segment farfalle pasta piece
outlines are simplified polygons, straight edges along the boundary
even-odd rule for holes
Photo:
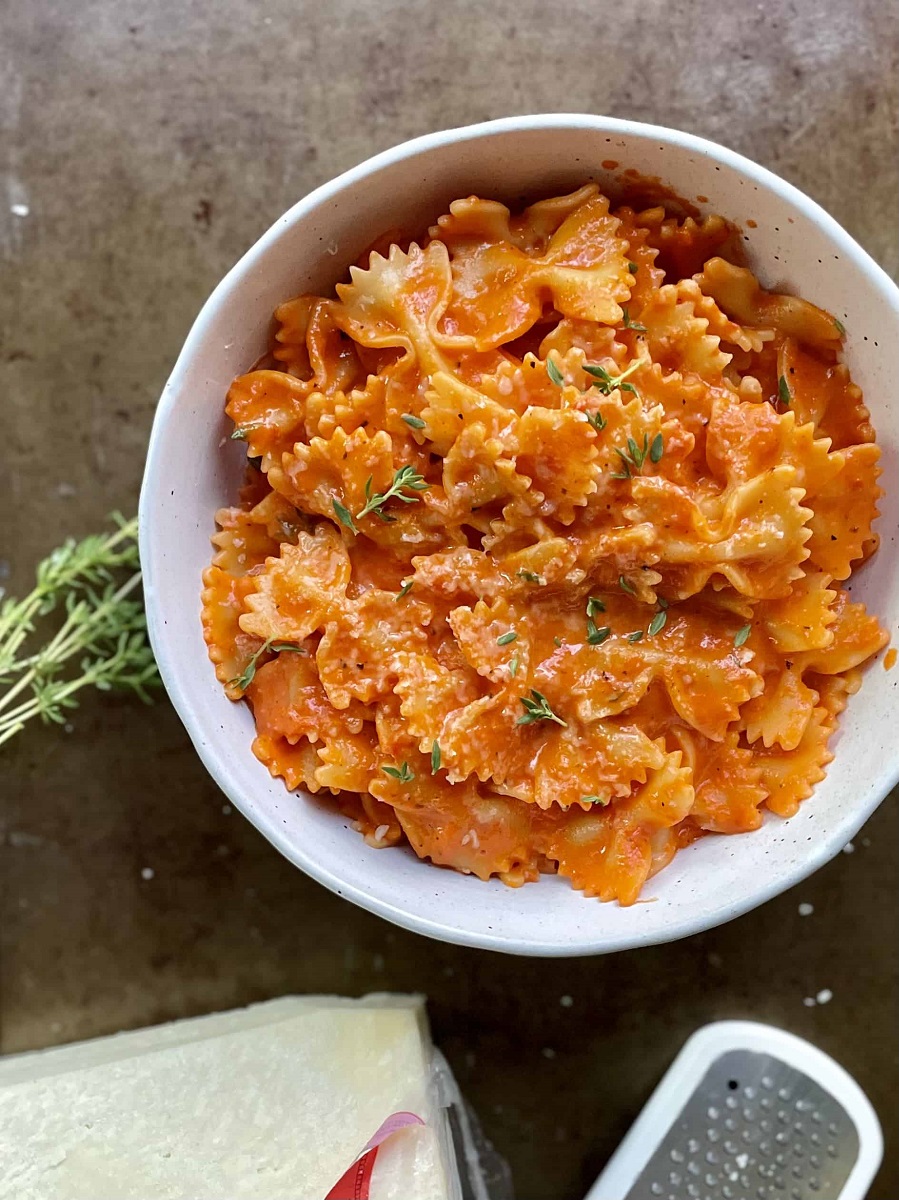
[[[257,370],[236,379],[229,388],[226,411],[236,426],[233,437],[246,441],[248,455],[263,458],[267,468],[304,433],[307,399],[312,386],[283,371]]]
[[[813,512],[809,522],[811,537],[808,543],[810,563],[840,581],[848,579],[854,564],[867,556],[867,548],[872,538],[872,525],[878,514],[877,501],[882,493],[877,483],[879,476],[879,449],[873,442],[849,447],[841,453],[844,461],[842,470],[815,493],[813,504]]]
[[[350,574],[350,560],[338,533],[328,524],[319,524],[313,534],[301,533],[296,545],[284,544],[279,558],[267,560],[265,572],[255,577],[256,590],[246,597],[246,612],[240,619],[240,626],[246,632],[267,640],[275,639],[300,643],[325,623],[342,604]]]
[[[644,229],[647,242],[658,254],[657,262],[670,283],[695,274],[709,258],[726,246],[733,236],[733,228],[723,217],[712,213],[698,221],[690,215],[682,219],[669,215],[662,205],[640,211],[633,219],[639,228]]]
[[[529,660],[529,642],[525,632],[519,629],[518,615],[506,600],[499,600],[493,606],[479,600],[473,609],[462,605],[451,612],[448,619],[454,635],[468,663],[479,675],[496,683],[506,683],[520,671],[526,676]],[[515,673],[510,670],[514,661]]]
[[[794,750],[800,743],[819,699],[818,693],[803,681],[801,670],[791,664],[785,664],[783,668],[767,675],[764,681],[764,691],[747,702],[740,715],[740,725],[748,742],[754,743],[760,740],[765,747],[777,745],[784,750]]]
[[[386,761],[402,762],[415,755],[417,748],[416,742],[402,713],[399,698],[394,694],[382,698],[375,706],[375,728],[379,746]]]
[[[664,609],[665,623],[651,635],[646,633],[635,607],[609,610],[608,604],[601,618],[611,630],[600,644],[589,645],[586,624],[583,645],[565,647],[534,671],[535,686],[547,695],[551,704],[567,702],[584,722],[602,721],[637,705],[655,680],[664,685],[674,710],[692,727],[719,741],[730,723],[737,718],[741,705],[762,690],[761,679],[752,666],[753,651],[733,646],[738,622],[675,607]]]
[[[321,786],[314,777],[320,765],[319,753],[316,747],[305,739],[294,746],[284,738],[273,738],[266,735],[260,735],[255,738],[252,744],[252,750],[257,759],[264,764],[274,778],[282,778],[290,791],[302,788],[313,793],[320,791]]]
[[[283,542],[296,542],[305,519],[281,497],[270,491],[249,509],[233,508],[219,510],[215,517],[221,529],[211,538],[215,549],[211,566],[204,572],[201,616],[205,641],[218,678],[232,699],[238,699],[243,692],[238,681],[248,666],[261,652],[262,638],[241,629],[238,621],[245,610],[247,597],[255,591],[255,574],[270,555],[277,554]]]
[[[515,213],[497,201],[471,197],[454,202],[420,245],[398,233],[380,238],[332,299],[301,295],[278,308],[270,365],[234,380],[227,407],[254,463],[237,506],[219,511],[213,562],[204,575],[202,626],[217,675],[233,699],[245,696],[256,721],[255,755],[290,788],[323,793],[373,848],[406,844],[432,862],[515,887],[554,870],[588,895],[631,905],[648,879],[699,836],[756,830],[766,811],[791,816],[825,773],[829,734],[887,634],[841,584],[877,547],[878,454],[867,408],[839,357],[842,326],[806,300],[767,293],[736,258],[733,226],[723,219],[617,208],[590,185]]]
[[[338,709],[347,709],[355,699],[368,704],[389,693],[397,682],[397,656],[417,644],[423,647],[427,639],[425,629],[432,615],[428,606],[409,597],[399,606],[394,594],[372,589],[356,600],[347,602],[333,613],[335,619],[327,621],[316,655],[320,678],[331,703]]]
[[[319,750],[320,765],[315,772],[316,783],[334,792],[347,791],[365,794],[378,775],[381,758],[378,741],[373,725],[365,724],[356,733],[347,728],[333,730],[325,740],[325,744]],[[396,844],[399,840],[399,830],[389,839],[384,835],[391,833],[390,828],[377,837],[379,826],[384,822],[379,822],[373,831],[377,841],[383,844]]]
[[[646,328],[645,336],[652,360],[667,370],[696,374],[709,382],[720,381],[730,361],[730,355],[721,350],[720,338],[709,332],[709,318],[697,313],[693,294],[684,295],[678,286],[667,284],[658,289],[642,306],[639,315],[640,323]]]
[[[336,390],[330,392],[312,391],[306,399],[305,431],[308,438],[329,438],[339,429],[348,435],[358,430],[392,426],[387,432],[396,433],[399,427],[389,419],[387,399],[388,382],[378,376],[368,376],[364,386],[347,391]],[[402,433],[407,434],[409,430],[403,426]]]
[[[767,790],[761,783],[762,773],[751,750],[740,746],[738,733],[732,732],[721,742],[712,741],[693,731],[680,726],[673,731],[672,739],[683,752],[683,762],[691,771],[694,790],[694,799],[689,815],[689,822],[705,832],[732,834],[752,831],[762,824],[761,808],[767,797]]]
[[[456,439],[443,461],[443,484],[450,507],[460,513],[468,514],[492,503],[503,501],[511,497],[526,497],[532,481],[518,472],[515,458],[499,439],[490,437],[485,427],[475,423],[466,426]]]
[[[811,535],[807,524],[813,510],[802,506],[804,489],[798,486],[796,468],[782,464],[767,473],[726,489],[719,497],[709,497],[700,504],[684,489],[657,477],[636,477],[631,484],[632,503],[624,510],[631,519],[652,525],[655,530],[655,562],[674,569],[661,572],[676,596],[683,599],[702,590],[713,576],[719,575],[740,593],[760,600],[788,595],[793,582],[800,577],[808,551],[805,545]]]
[[[313,295],[301,295],[283,303],[275,310],[274,317],[278,327],[275,333],[272,357],[280,364],[283,371],[301,380],[310,380],[312,369],[306,339],[312,314],[323,302],[321,298]]]
[[[580,352],[584,360],[594,364],[608,358],[617,361],[627,348],[619,339],[620,330],[596,323],[563,317],[544,335],[538,347],[539,356],[526,356],[524,363],[515,373],[514,378],[532,390],[534,378],[540,380],[546,373],[539,367],[549,359],[551,351],[564,361],[572,351]]]
[[[478,350],[487,350],[520,337],[535,324],[542,312],[544,295],[563,316],[613,324],[622,319],[621,302],[626,302],[631,292],[631,277],[627,267],[626,242],[618,236],[618,222],[604,197],[594,196],[570,212],[550,238],[543,253],[532,257],[509,241],[455,245],[452,264],[453,298],[446,311],[445,324],[457,337],[470,338]]]
[[[367,347],[401,348],[410,359],[414,357],[421,371],[430,374],[449,367],[443,352],[475,347],[475,340],[441,331],[439,324],[453,293],[453,281],[446,246],[433,240],[424,250],[413,243],[406,253],[394,244],[386,258],[373,252],[367,271],[354,266],[350,271],[352,283],[336,285],[341,305],[335,309],[334,318],[338,326],[355,341]]]
[[[665,282],[665,271],[658,262],[658,249],[651,239],[651,231],[630,206],[623,206],[615,211],[620,222],[619,233],[628,243],[628,266],[633,278],[628,305],[630,313],[639,313],[643,306]]]
[[[556,829],[545,845],[547,856],[557,863],[559,873],[568,878],[577,889],[604,900],[616,899],[625,906],[635,902],[653,867],[654,842],[668,830],[688,816],[694,797],[689,768],[680,766],[681,754],[676,752],[668,756],[663,766],[629,799],[617,802],[606,812],[577,815]]]
[[[283,650],[257,669],[245,692],[252,707],[258,733],[273,738],[282,738],[294,746],[304,738],[313,743],[334,738],[344,733],[357,734],[361,731],[366,711],[360,703],[341,713],[332,705],[321,683],[314,655],[315,647],[310,645]]]
[[[430,230],[430,236],[443,242],[452,253],[469,246],[508,243],[530,253],[542,254],[551,238],[568,217],[586,203],[600,195],[596,184],[587,184],[572,193],[539,201],[523,210],[521,214],[513,217],[509,209],[501,203],[472,196],[451,202],[449,213],[441,216]]]
[[[245,609],[246,598],[254,590],[255,581],[247,576],[235,577],[212,565],[203,574],[204,587],[201,595],[203,633],[209,656],[215,667],[216,678],[224,685],[229,698],[238,699],[243,693],[237,681],[264,644],[262,638],[241,629],[239,619]]]
[[[828,741],[833,729],[833,719],[826,709],[819,707],[813,711],[798,745],[790,751],[764,750],[756,751],[756,763],[760,770],[762,784],[769,793],[766,804],[771,811],[782,817],[795,816],[801,802],[809,798],[815,785],[824,778],[826,765],[834,758],[828,747]]]
[[[826,711],[834,722],[846,708],[849,698],[860,689],[862,681],[862,672],[856,668],[839,675],[820,675],[813,672],[806,672],[807,682],[818,692],[820,707]]]
[[[616,323],[622,316],[620,304],[629,298],[632,284],[626,257],[626,244],[619,235],[619,221],[609,213],[609,201],[598,194],[572,210],[554,233],[540,259],[535,278],[550,291],[555,308],[564,316],[604,323]]]
[[[482,199],[476,196],[470,196],[452,202],[448,213],[440,216],[435,225],[430,228],[428,236],[444,244],[451,254],[481,246],[507,243],[525,249],[526,241],[520,229],[520,222],[513,222],[510,210],[499,201]]]
[[[766,342],[773,340],[773,332],[739,325],[731,320],[718,306],[713,298],[704,294],[694,279],[680,279],[676,286],[676,290],[679,300],[690,304],[697,318],[707,321],[706,335],[718,339],[719,343],[724,342],[748,353],[761,351]]]
[[[443,719],[434,739],[441,748],[441,753],[450,783],[459,783],[472,776],[483,782],[490,781],[494,790],[524,800],[533,799],[533,774],[531,763],[535,749],[533,732],[519,726],[523,710],[517,697],[507,691],[492,695],[488,694],[448,713]]]
[[[553,517],[564,525],[573,522],[577,508],[587,504],[590,497],[597,489],[595,433],[583,414],[570,409],[557,412],[531,408],[519,419],[514,432],[514,448],[516,473],[528,477],[531,487],[524,501],[533,503],[534,511],[545,517]]]
[[[434,742],[440,739],[445,719],[452,713],[461,710],[481,697],[476,671],[466,664],[451,666],[441,663],[433,653],[401,651],[396,655],[395,664],[398,679],[394,690],[399,700],[399,710],[410,737],[416,741],[423,752],[430,752]]]
[[[394,806],[399,822],[418,856],[485,880],[495,875],[512,887],[539,877],[539,856],[535,848],[527,807],[505,797],[483,793],[476,784],[449,785],[441,777],[417,778],[412,784],[401,789],[389,779],[377,782],[373,787],[375,794]]]
[[[334,502],[341,503],[353,516],[361,511],[367,502],[366,487],[371,479],[370,492],[384,492],[390,485],[394,475],[394,450],[392,437],[383,429],[371,434],[362,427],[349,434],[339,427],[330,438],[313,437],[308,443],[297,443],[293,452],[283,455],[282,466],[270,468],[269,475],[276,490],[301,509],[337,520]]]
[[[665,760],[664,751],[636,726],[609,720],[595,723],[586,728],[578,728],[571,724],[562,729],[554,729],[545,737],[534,760],[533,802],[542,809],[578,806],[589,809],[595,802],[607,802],[612,797],[628,796],[635,784],[644,784],[651,772],[660,768]]]
[[[445,457],[465,428],[475,424],[483,430],[485,437],[503,442],[514,427],[517,413],[479,390],[466,384],[448,372],[440,371],[432,376],[430,389],[426,394],[425,405],[420,414],[426,434],[437,451]]]
[[[329,394],[336,391],[348,391],[364,382],[367,365],[357,344],[344,336],[335,319],[335,301],[307,295],[298,297],[280,306],[274,314],[279,327],[276,333],[272,357],[282,365],[285,372],[307,382],[309,390]]]
[[[511,579],[492,558],[482,550],[466,546],[460,546],[413,558],[414,583],[450,600],[462,596],[469,598],[490,600],[499,597],[509,585]]]
[[[788,596],[778,600],[766,601],[760,604],[757,611],[763,622],[768,637],[778,652],[784,655],[794,654],[804,650],[822,649],[832,644],[835,636],[831,627],[837,615],[832,608],[837,592],[830,586],[831,576],[807,567],[802,577],[794,583]]]
[[[219,530],[211,539],[216,551],[213,557],[213,566],[234,577],[246,576],[263,564],[268,557],[277,554],[283,542],[295,543],[306,520],[295,509],[279,496],[273,503],[273,492],[248,511],[236,508],[219,510],[215,515]]]
[[[818,349],[834,352],[840,348],[842,335],[835,321],[828,313],[803,298],[764,291],[750,269],[736,266],[719,257],[710,258],[694,278],[703,293],[711,297],[726,314],[744,326],[776,330]]]
[[[861,389],[852,381],[845,364],[829,362],[807,351],[794,339],[789,337],[782,340],[778,356],[778,377],[783,378],[798,423],[809,422],[814,424],[819,436],[830,438],[833,450],[841,450],[860,443],[874,443],[875,435]]]
[[[836,589],[836,596],[832,604],[833,621],[829,628],[833,636],[826,647],[807,651],[791,656],[793,662],[801,671],[812,671],[823,675],[840,674],[860,666],[885,646],[889,639],[887,632],[880,625],[876,618],[869,615],[863,603],[852,602],[848,593],[843,589]]]
[[[719,403],[714,406],[707,432],[706,454],[710,468],[729,484],[740,484],[760,477],[780,466],[794,467],[796,486],[804,488],[806,500],[817,497],[831,485],[844,469],[847,460],[843,453],[832,450],[829,439],[816,437],[816,428],[810,423],[798,426],[794,412],[775,413],[770,405],[762,403]]]

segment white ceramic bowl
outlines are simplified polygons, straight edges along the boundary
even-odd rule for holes
[[[166,687],[208,770],[231,800],[291,861],[332,890],[400,925],[449,941],[522,954],[559,956],[606,952],[683,937],[740,915],[796,883],[840,851],[899,778],[899,748],[895,720],[899,674],[875,662],[841,722],[827,778],[791,821],[769,817],[757,833],[706,838],[684,851],[644,889],[647,902],[627,908],[586,899],[561,879],[548,877],[515,891],[420,862],[408,849],[374,850],[334,812],[273,780],[249,750],[255,727],[248,707],[227,700],[207,658],[199,620],[200,573],[209,561],[214,510],[234,499],[243,464],[244,448],[224,439],[230,427],[222,411],[227,385],[266,350],[274,306],[299,292],[329,290],[373,238],[389,227],[423,228],[455,198],[475,193],[516,202],[520,195],[559,194],[592,179],[612,188],[616,173],[601,169],[603,159],[660,178],[684,197],[707,196],[700,208],[723,214],[745,227],[749,259],[767,286],[796,292],[837,314],[848,330],[846,357],[873,413],[883,453],[888,494],[882,504],[880,553],[854,579],[852,587],[893,631],[899,622],[897,447],[899,443],[899,292],[888,277],[826,212],[786,182],[725,148],[674,130],[588,115],[546,115],[511,118],[425,136],[378,155],[308,195],[277,221],[221,282],[201,311],[162,395],[154,423],[140,506],[140,533],[150,634]]]

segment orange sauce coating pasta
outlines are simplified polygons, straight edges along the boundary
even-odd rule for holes
[[[789,817],[824,776],[830,735],[865,662],[885,645],[885,632],[844,589],[850,572],[876,548],[878,452],[862,395],[839,360],[843,329],[807,300],[765,293],[749,270],[725,258],[731,228],[720,218],[669,218],[663,209],[616,209],[591,185],[512,215],[502,204],[472,197],[454,202],[421,245],[384,241],[330,298],[302,296],[280,306],[270,365],[234,380],[226,406],[255,466],[240,504],[217,514],[216,554],[204,577],[203,620],[210,656],[230,697],[250,702],[258,729],[253,752],[290,788],[330,792],[372,846],[407,844],[423,859],[515,886],[555,871],[590,896],[632,904],[649,877],[698,836],[755,830],[766,808]]]

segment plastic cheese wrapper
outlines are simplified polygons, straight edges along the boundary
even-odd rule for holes
[[[330,997],[288,997],[242,1009],[0,1060],[0,1199],[13,1200],[312,1200],[509,1200],[511,1193],[503,1163],[487,1147],[467,1113],[449,1069],[430,1044],[422,997],[372,996],[356,1001]]]

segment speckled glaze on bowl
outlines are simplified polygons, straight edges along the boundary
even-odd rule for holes
[[[628,908],[587,899],[553,876],[515,891],[421,862],[407,849],[373,850],[333,810],[301,793],[290,794],[252,755],[253,719],[247,707],[227,700],[207,658],[199,620],[201,573],[209,560],[214,511],[234,499],[243,464],[244,448],[230,441],[222,404],[228,384],[267,349],[273,308],[298,292],[329,290],[366,246],[387,227],[424,228],[455,197],[476,193],[516,203],[519,196],[554,195],[593,179],[613,192],[622,168],[658,177],[682,197],[704,197],[699,209],[724,214],[745,229],[748,259],[766,286],[798,293],[835,313],[847,326],[846,360],[865,393],[882,448],[886,496],[881,505],[881,550],[851,581],[851,589],[895,632],[899,619],[897,448],[899,444],[899,289],[829,215],[790,184],[721,146],[678,131],[595,116],[559,114],[511,118],[422,137],[376,156],[313,192],[282,216],[223,279],[201,311],[162,395],[154,423],[140,505],[140,536],[150,633],[165,685],[207,768],[235,805],[295,864],[338,894],[398,924],[436,938],[518,954],[560,956],[609,952],[683,937],[735,918],[798,882],[838,853],[899,779],[899,739],[894,728],[899,674],[872,663],[861,692],[852,699],[831,745],[837,756],[813,797],[788,822],[770,816],[752,835],[702,838],[645,887],[644,902]],[[611,159],[620,164],[614,172],[599,165]]]

